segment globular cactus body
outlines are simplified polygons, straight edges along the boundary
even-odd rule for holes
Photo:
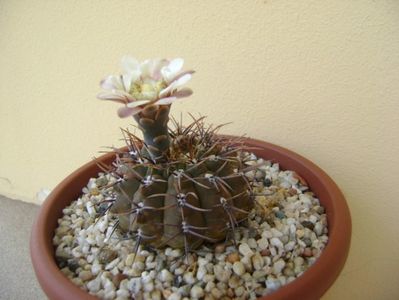
[[[182,248],[189,251],[201,245],[203,241],[214,242],[226,239],[237,224],[246,219],[253,203],[250,193],[251,187],[244,173],[245,166],[239,153],[241,145],[238,140],[234,141],[215,135],[216,128],[205,129],[202,117],[185,128],[175,122],[176,130],[167,129],[169,107],[161,106],[148,106],[135,118],[143,132],[144,142],[126,130],[125,135],[129,151],[117,153],[114,169],[110,172],[119,179],[114,187],[115,196],[108,212],[118,216],[118,224],[121,230],[134,235],[139,242],[158,247],[169,245],[174,248]]]

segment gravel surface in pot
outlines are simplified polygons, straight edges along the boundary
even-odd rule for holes
[[[249,215],[247,220],[236,227],[234,237],[224,243],[203,245],[185,257],[183,250],[169,248],[155,249],[140,245],[137,255],[134,254],[135,243],[133,238],[122,234],[116,230],[112,233],[117,218],[110,215],[100,216],[101,210],[106,209],[107,203],[103,203],[104,195],[99,192],[101,187],[116,180],[109,175],[99,174],[99,178],[92,178],[84,189],[82,196],[63,210],[63,217],[59,219],[53,242],[56,248],[56,257],[60,270],[77,285],[92,294],[104,299],[193,299],[253,299],[270,293],[294,280],[309,268],[319,256],[326,245],[328,240],[327,217],[317,198],[309,189],[305,181],[295,172],[287,170],[280,170],[278,163],[257,159],[255,155],[247,154],[252,158],[246,163],[250,165],[265,162],[262,166],[246,175],[253,185],[256,195],[256,205]]]

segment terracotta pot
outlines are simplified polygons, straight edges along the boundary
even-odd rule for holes
[[[266,142],[250,139],[246,139],[245,144],[249,146],[255,146],[260,149],[253,151],[257,156],[280,163],[281,169],[287,169],[295,171],[305,179],[326,210],[329,226],[329,242],[319,258],[302,276],[268,296],[261,298],[269,300],[278,299],[319,299],[333,283],[342,269],[348,254],[351,236],[351,219],[348,207],[343,195],[337,186],[328,175],[313,163],[299,155],[281,147]],[[53,191],[42,206],[32,230],[30,245],[31,258],[38,280],[44,291],[50,299],[64,300],[91,299],[98,299],[82,290],[71,282],[57,267],[55,259],[55,252],[52,241],[58,218],[62,217],[62,210],[80,195],[82,189],[87,183],[90,177],[96,177],[99,171],[95,162],[89,162],[64,179]],[[109,153],[100,157],[101,162],[110,163],[115,157]]]

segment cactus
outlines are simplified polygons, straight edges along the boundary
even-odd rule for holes
[[[239,138],[233,139],[215,134],[220,127],[204,126],[204,117],[194,118],[191,124],[184,126],[172,118],[173,129],[168,127],[171,103],[181,96],[191,94],[191,90],[185,89],[178,90],[179,84],[175,81],[186,82],[192,71],[178,73],[183,62],[174,60],[170,62],[165,60],[149,61],[139,64],[135,60],[127,59],[135,71],[142,75],[130,80],[132,71],[119,77],[109,77],[101,83],[104,88],[112,87],[112,93],[101,93],[100,98],[124,103],[126,105],[118,111],[120,116],[132,115],[143,134],[143,140],[127,130],[122,130],[127,146],[127,151],[115,150],[116,158],[112,168],[105,170],[117,179],[113,186],[114,193],[111,198],[107,213],[118,217],[117,225],[121,231],[136,238],[136,247],[143,243],[158,248],[166,245],[175,248],[184,248],[186,254],[200,245],[205,241],[213,243],[230,238],[234,239],[234,230],[239,223],[245,221],[254,204],[251,192],[251,185],[244,173],[253,167],[246,168],[242,150],[244,146]],[[114,90],[119,86],[123,90]],[[142,91],[154,91],[146,94]]]

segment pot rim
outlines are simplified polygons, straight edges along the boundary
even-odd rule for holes
[[[279,163],[282,169],[293,170],[306,180],[310,188],[320,200],[321,204],[326,208],[329,234],[328,232],[329,241],[314,264],[307,269],[302,275],[267,296],[259,298],[265,300],[290,299],[319,299],[335,281],[344,266],[350,248],[351,232],[351,218],[348,206],[342,193],[333,180],[320,168],[312,162],[300,155],[285,148],[266,142],[249,138],[243,138],[245,146],[254,147],[250,151],[259,157]],[[91,161],[82,166],[64,179],[51,193],[43,204],[32,228],[30,243],[30,251],[32,263],[39,282],[45,292],[50,299],[99,299],[89,294],[73,283],[60,271],[55,260],[55,250],[52,241],[58,218],[62,215],[62,209],[78,197],[90,177],[95,177],[99,171],[95,161]],[[115,153],[108,153],[96,159],[109,164],[115,157]],[[83,176],[83,185],[76,180],[76,176]]]

